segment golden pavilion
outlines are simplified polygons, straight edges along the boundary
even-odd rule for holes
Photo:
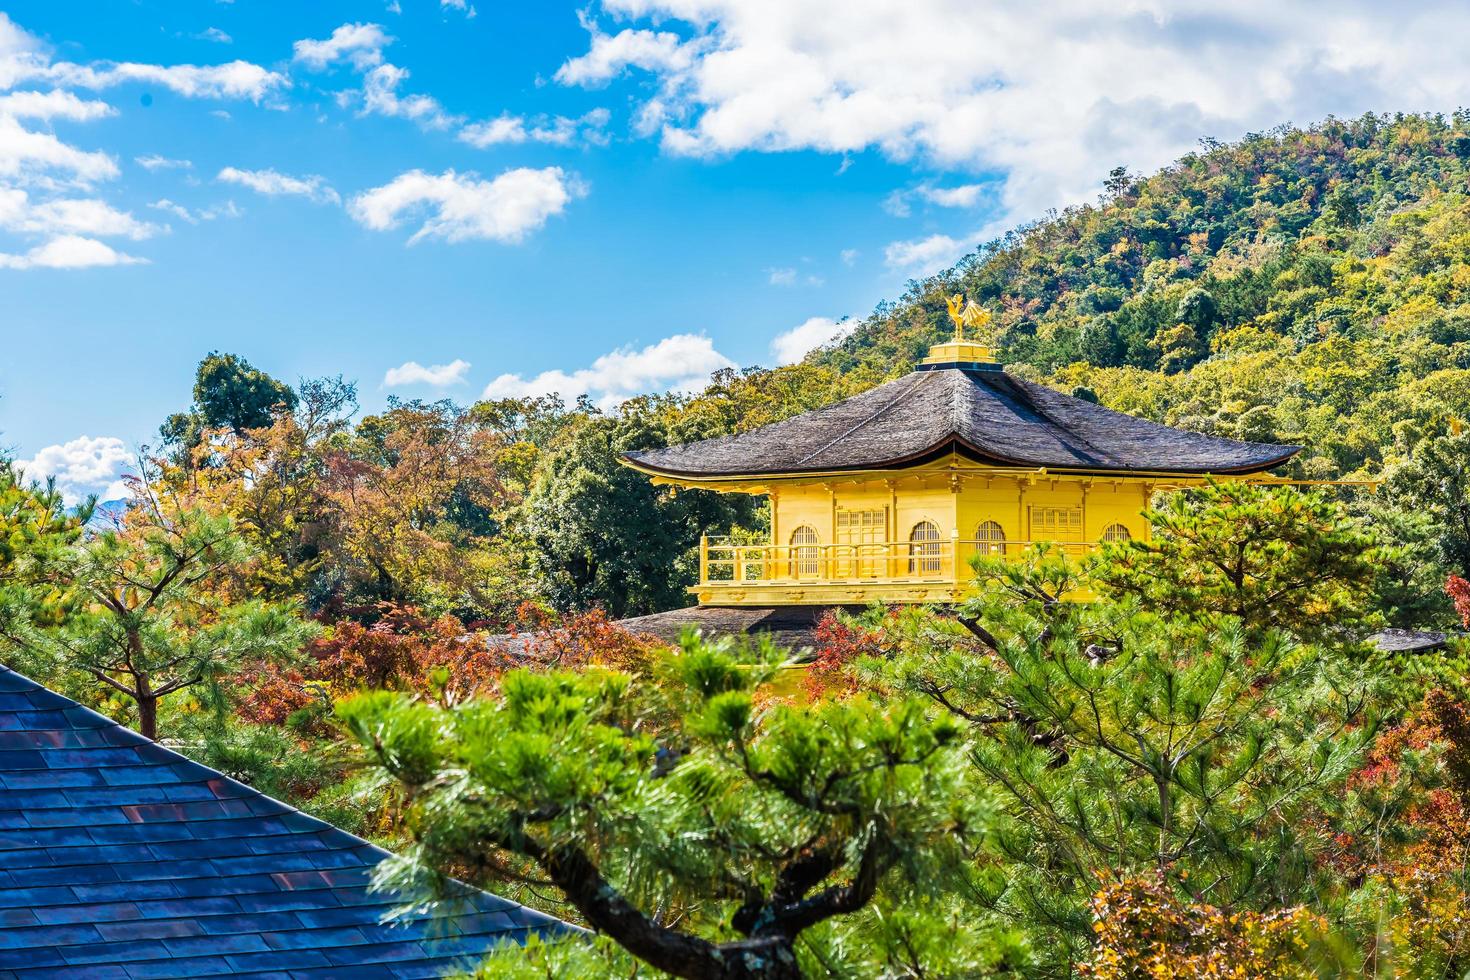
[[[871,602],[947,602],[961,598],[972,576],[969,561],[974,554],[1017,555],[1031,543],[1048,542],[1080,554],[1102,542],[1144,536],[1149,530],[1141,515],[1154,492],[1215,477],[1233,478],[1262,473],[1294,456],[1300,447],[1237,441],[1185,431],[1136,418],[1013,376],[996,359],[992,343],[965,338],[965,329],[984,330],[989,316],[958,296],[949,301],[956,337],[935,346],[915,371],[839,403],[749,432],[625,455],[624,463],[672,486],[767,496],[770,503],[770,540],[756,545],[708,537],[701,542],[699,583],[692,589],[702,606],[850,605]]]

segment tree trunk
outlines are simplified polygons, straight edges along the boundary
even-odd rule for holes
[[[802,980],[794,949],[794,935],[768,935],[718,944],[659,925],[635,908],[603,878],[592,861],[577,846],[545,849],[527,836],[520,841],[522,852],[536,859],[592,927],[608,936],[625,949],[653,967],[686,980]]]
[[[138,695],[137,701],[139,713],[139,732],[146,737],[155,741],[157,737],[157,696],[149,694]]]

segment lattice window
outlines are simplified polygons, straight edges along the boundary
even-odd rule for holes
[[[877,577],[883,568],[888,536],[888,511],[886,507],[861,510],[839,509],[836,514],[836,543],[841,546],[834,550],[834,577]]]
[[[814,577],[818,574],[819,564],[817,544],[818,540],[817,533],[813,527],[805,525],[795,528],[790,537],[790,575],[795,578]]]
[[[941,557],[940,534],[937,525],[925,519],[914,525],[909,537],[909,570],[910,574],[929,573],[938,573],[941,569]]]
[[[1083,520],[1081,508],[1042,506],[1033,506],[1031,512],[1031,538],[1036,541],[1067,542],[1071,543],[1080,542],[1083,537]]]
[[[977,527],[975,534],[975,539],[977,543],[977,553],[984,555],[1004,555],[1006,550],[1004,531],[998,522],[986,520]]]
[[[1122,542],[1131,540],[1131,534],[1127,527],[1120,523],[1112,523],[1105,528],[1102,535],[1102,542]]]

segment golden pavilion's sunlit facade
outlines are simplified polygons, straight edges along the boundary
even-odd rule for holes
[[[623,461],[661,482],[683,487],[764,495],[770,500],[771,537],[765,544],[739,544],[711,537],[701,543],[700,580],[694,591],[703,606],[843,605],[871,602],[947,602],[961,598],[972,576],[969,560],[976,554],[1015,556],[1031,543],[1048,542],[1078,554],[1104,541],[1147,535],[1147,524],[1140,515],[1156,490],[1205,479],[1259,474],[1295,455],[1297,447],[1242,442],[1186,432],[1127,416],[1012,376],[995,361],[991,344],[965,338],[965,329],[984,330],[987,316],[956,296],[950,303],[956,339],[936,346],[915,372],[832,406],[743,434],[626,455]]]

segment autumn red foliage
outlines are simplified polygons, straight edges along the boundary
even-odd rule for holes
[[[815,657],[809,666],[805,678],[806,694],[813,699],[828,697],[844,697],[857,692],[859,685],[846,668],[859,657],[881,653],[883,636],[881,629],[870,628],[839,617],[834,611],[829,610],[821,618],[814,632],[815,646]],[[897,616],[895,609],[889,613],[890,619]]]
[[[1445,591],[1453,600],[1456,612],[1460,617],[1465,627],[1470,630],[1470,581],[1451,573],[1446,580]]]
[[[517,621],[509,636],[523,647],[526,658],[536,665],[557,668],[578,668],[593,664],[636,673],[647,666],[652,651],[667,644],[655,637],[631,632],[610,620],[605,611],[597,608],[585,613],[562,616],[531,603],[524,603],[517,609]]]

